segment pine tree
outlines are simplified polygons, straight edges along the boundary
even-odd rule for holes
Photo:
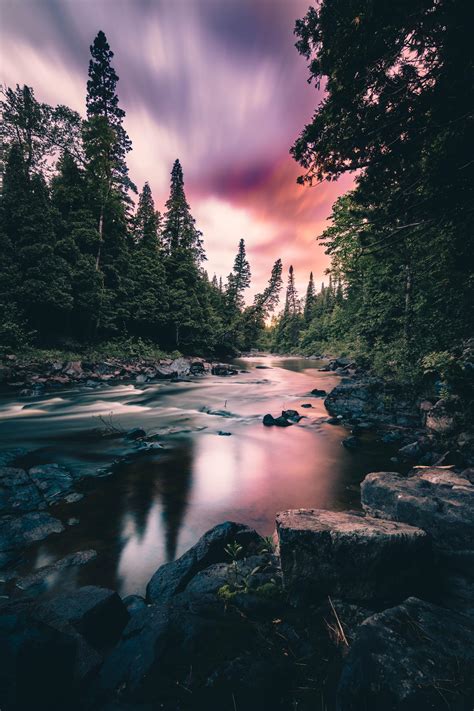
[[[205,284],[200,264],[205,257],[202,242],[201,232],[197,229],[185,196],[183,172],[178,159],[172,167],[170,186],[170,195],[166,203],[166,210],[163,220],[162,242],[165,253],[165,263],[169,309],[167,342],[169,346],[190,351],[193,343],[199,349],[209,349],[215,337],[211,315],[211,306],[209,298],[209,284]]]
[[[243,294],[244,290],[250,286],[251,273],[249,263],[246,257],[245,242],[242,238],[239,243],[237,254],[234,261],[233,272],[228,276],[227,293],[227,298],[228,306],[231,317],[243,308],[244,302]]]
[[[176,159],[172,167],[171,178],[170,195],[165,205],[166,210],[162,235],[163,245],[169,255],[179,249],[190,251],[197,266],[206,259],[202,241],[202,233],[197,229],[185,196],[183,171],[179,160]]]
[[[57,253],[56,236],[54,230],[53,213],[46,184],[42,176],[37,174],[30,179],[21,147],[15,144],[11,149],[5,172],[2,193],[2,211],[4,231],[14,251],[16,266],[21,280],[16,286],[15,301],[27,319],[30,326],[44,339],[63,333],[65,321],[72,308],[72,297],[70,283],[70,270],[66,261]]]
[[[163,256],[159,241],[159,228],[160,216],[155,207],[149,184],[146,182],[140,195],[136,214],[133,220],[133,233],[134,241],[130,256],[131,260],[131,283],[129,331],[135,335],[142,336],[159,342],[161,337],[160,332],[167,320],[168,304],[168,298]]]
[[[304,309],[304,320],[307,325],[311,320],[316,300],[316,296],[313,277],[313,272],[311,272],[306,293]]]
[[[301,328],[301,313],[300,304],[295,286],[293,265],[290,265],[289,269],[284,310],[277,327],[275,339],[275,349],[281,352],[285,352],[295,348],[298,344],[299,333]]]

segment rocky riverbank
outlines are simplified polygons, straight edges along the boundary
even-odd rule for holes
[[[164,358],[109,358],[102,360],[46,360],[31,358],[26,359],[18,358],[14,355],[6,355],[0,365],[0,387],[8,391],[14,390],[25,396],[37,396],[46,390],[81,385],[96,387],[102,384],[128,381],[143,384],[152,380],[168,380],[211,373],[222,376],[233,375],[239,371],[227,364],[209,361],[202,358],[192,357]]]
[[[149,581],[145,599],[135,595],[122,600],[113,590],[88,587],[52,599],[28,596],[4,603],[0,612],[1,708],[138,709],[308,709],[371,710],[442,709],[469,709],[474,697],[474,605],[473,584],[474,528],[472,516],[473,486],[468,472],[431,468],[413,471],[408,478],[384,471],[368,475],[362,485],[363,513],[341,513],[307,509],[282,512],[277,516],[275,544],[244,525],[228,522],[211,529],[182,557],[161,567]]]

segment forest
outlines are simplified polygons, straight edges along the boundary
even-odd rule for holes
[[[310,83],[325,87],[325,95],[290,151],[302,167],[301,184],[317,185],[349,172],[355,176],[355,188],[335,201],[328,229],[315,237],[332,259],[325,284],[315,284],[311,273],[306,294],[297,295],[291,266],[282,310],[276,314],[282,283],[282,260],[269,265],[268,287],[248,305],[244,297],[252,276],[242,237],[229,277],[207,276],[203,241],[186,198],[183,171],[178,158],[172,166],[169,197],[162,212],[157,211],[148,182],[139,193],[128,175],[127,156],[132,144],[123,126],[112,51],[102,30],[93,41],[88,73],[85,120],[66,106],[50,106],[36,100],[32,87],[5,88],[2,99],[3,177],[1,207],[0,346],[3,351],[53,347],[79,351],[95,343],[139,353],[153,348],[199,355],[232,355],[255,347],[281,353],[346,353],[380,373],[412,382],[427,367],[447,368],[473,326],[473,121],[474,87],[468,3],[438,3],[429,13],[424,2],[418,0],[408,14],[404,2],[353,16],[350,2],[324,3],[296,22],[297,51],[308,61]]]

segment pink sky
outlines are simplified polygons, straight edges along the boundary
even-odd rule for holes
[[[324,230],[334,200],[352,186],[350,178],[309,188],[295,184],[301,170],[287,152],[305,123],[309,121],[321,95],[307,83],[306,61],[294,49],[293,23],[307,11],[308,0],[113,0],[0,0],[0,16],[2,48],[1,81],[9,85],[26,83],[34,88],[37,99],[53,104],[64,103],[84,114],[89,47],[99,28],[105,32],[115,56],[113,62],[119,76],[118,95],[127,115],[125,124],[134,146],[129,158],[131,176],[140,188],[149,180],[159,210],[166,200],[172,163],[178,156],[183,166],[187,196],[205,240],[208,273],[224,277],[230,272],[239,239],[244,237],[253,274],[252,293],[263,288],[275,259],[282,257],[285,271],[293,264],[300,293],[304,292],[311,269],[319,283],[329,262],[314,238]]]

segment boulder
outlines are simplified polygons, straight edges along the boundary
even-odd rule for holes
[[[122,599],[123,603],[127,610],[130,616],[131,616],[141,611],[147,607],[146,602],[144,598],[138,595],[130,595]]]
[[[0,657],[2,661],[0,668],[0,707],[6,709],[62,709],[70,708],[76,653],[76,643],[73,637],[49,625],[26,614],[12,610],[6,612],[2,610],[0,617]]]
[[[24,470],[18,468],[8,467],[0,467],[0,511],[3,513],[13,513],[33,511],[46,508],[47,506],[36,485]]]
[[[302,418],[303,417],[299,415],[298,411],[291,409],[288,410],[283,410],[281,416],[286,419],[298,423]]]
[[[94,649],[103,649],[117,642],[130,617],[124,604],[117,593],[108,589],[92,586],[85,586],[71,593],[64,594],[54,598],[43,606],[45,610],[61,621],[70,625],[76,629]]]
[[[30,512],[18,517],[9,515],[0,517],[0,552],[3,552],[25,547],[37,541],[42,540],[53,533],[61,533],[64,529],[63,524],[57,519],[45,512]]]
[[[270,414],[265,414],[263,418],[263,424],[266,426],[273,426],[275,423],[275,418]]]
[[[239,374],[237,370],[229,365],[225,364],[214,364],[211,369],[211,374],[219,376],[230,376]]]
[[[188,360],[184,358],[180,357],[172,361],[171,366],[170,364],[170,369],[172,373],[178,376],[183,376],[189,374],[190,370],[190,364]]]
[[[303,408],[311,408],[313,407],[311,403],[304,403],[300,406]]]
[[[441,399],[426,413],[426,425],[427,429],[436,434],[440,435],[451,434],[461,427],[463,418],[462,413],[462,405],[459,397],[453,396],[447,398]]]
[[[383,602],[400,600],[408,595],[419,591],[422,585],[424,572],[431,559],[430,541],[426,533],[419,528],[351,513],[333,512],[317,509],[298,509],[279,513],[276,519],[284,584],[292,596],[312,599],[329,595],[357,602]]]
[[[83,375],[82,365],[81,361],[70,361],[65,364],[62,370],[63,374],[68,376],[75,377],[79,377]]]
[[[313,395],[315,397],[326,397],[327,393],[324,389],[320,389],[314,388],[316,389],[311,390],[311,395]]]
[[[474,487],[468,479],[447,469],[433,467],[414,469],[414,476],[404,477],[395,472],[375,472],[367,475],[361,485],[361,499],[364,510],[371,516],[399,521],[422,528],[430,534],[436,546],[444,550],[474,550],[474,519],[473,515]]]
[[[71,474],[65,467],[55,464],[47,464],[33,467],[28,471],[29,477],[36,486],[47,503],[50,505],[64,498],[74,488],[74,480]]]
[[[166,564],[160,567],[151,579],[147,586],[146,595],[147,602],[165,602],[184,590],[189,582],[197,573],[215,563],[229,562],[230,558],[225,549],[227,545],[236,542],[243,548],[243,554],[254,551],[263,545],[263,540],[257,532],[245,525],[228,521],[211,529],[203,535],[195,545],[175,561]]]
[[[206,370],[203,362],[197,361],[199,362],[192,362],[189,369],[191,374],[194,375],[198,375],[205,374]]]
[[[402,604],[374,615],[362,622],[345,660],[337,691],[337,711],[416,711],[424,709],[436,711],[450,709],[469,710],[474,702],[474,619],[411,597]]]

